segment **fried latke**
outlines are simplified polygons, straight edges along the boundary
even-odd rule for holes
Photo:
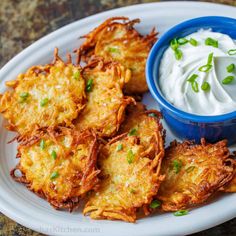
[[[125,83],[129,80],[130,76],[129,72],[122,66],[118,63],[114,62],[108,62],[104,63],[103,60],[97,60],[83,68],[82,74],[86,81],[87,102],[85,108],[75,121],[75,125],[78,130],[90,128],[94,129],[100,137],[111,137],[117,132],[122,121],[124,116],[124,112],[127,105],[135,101],[130,97],[125,97],[123,94],[122,89]]]
[[[126,117],[119,130],[119,134],[125,133],[128,132],[128,135],[132,136],[136,136],[139,138],[140,144],[144,146],[146,153],[146,155],[150,154],[150,156],[153,156],[158,147],[158,143],[156,142],[157,138],[155,137],[160,136],[162,136],[164,140],[164,138],[162,126],[159,121],[160,121],[161,116],[160,112],[159,112],[155,110],[146,110],[145,106],[141,103],[137,103],[136,105],[129,105],[126,110]]]
[[[40,133],[23,142],[18,149],[18,156],[20,160],[19,164],[11,172],[12,177],[17,181],[23,183],[32,191],[41,197],[46,199],[55,209],[68,209],[71,211],[78,206],[80,198],[84,196],[89,190],[96,188],[98,181],[98,176],[99,170],[96,169],[97,155],[97,141],[96,134],[88,130],[81,133],[65,128],[60,128],[60,131],[51,131],[47,133]],[[17,170],[21,172],[21,176],[17,175]]]
[[[166,149],[165,156],[162,163],[161,171],[166,177],[162,183],[158,192],[157,198],[162,201],[161,207],[163,211],[175,211],[183,209],[187,209],[204,202],[224,185],[232,179],[233,175],[233,166],[232,159],[230,159],[230,153],[227,147],[227,141],[223,140],[215,144],[207,144],[202,138],[201,145],[195,145],[187,141],[182,143],[172,142],[170,146]]]
[[[159,145],[154,160],[145,156],[145,148],[141,145],[139,143],[138,137],[123,134],[113,139],[101,149],[98,161],[98,165],[101,170],[101,183],[99,189],[91,195],[84,209],[84,214],[90,213],[90,217],[94,219],[101,219],[122,220],[130,222],[135,222],[136,218],[136,211],[140,208],[145,207],[145,205],[150,203],[157,192],[160,184],[164,177],[160,175],[160,167],[163,154],[163,148],[162,137],[158,137],[158,140],[156,140]]]
[[[148,35],[144,36],[140,35],[134,28],[133,25],[140,22],[140,19],[130,20],[126,17],[114,17],[109,19],[108,19],[103,23],[88,34],[83,37],[87,39],[78,50],[79,55],[86,61],[91,60],[91,57],[97,56],[102,57],[106,60],[114,60],[120,63],[132,71],[132,75],[131,79],[127,85],[125,85],[125,94],[141,94],[147,91],[148,89],[146,82],[145,73],[145,68],[146,60],[148,56],[150,49],[157,39],[156,36],[157,34],[154,29]]]
[[[26,73],[19,75],[16,80],[7,82],[6,85],[12,89],[5,92],[1,98],[0,96],[0,111],[7,120],[8,121],[7,130],[16,131],[21,135],[25,135],[29,136],[35,129],[40,128],[54,127],[60,125],[70,126],[72,121],[76,118],[84,106],[85,94],[85,83],[80,73],[81,72],[81,68],[72,64],[70,59],[66,64],[59,57],[56,49],[54,63],[43,66],[34,66],[27,70]]]

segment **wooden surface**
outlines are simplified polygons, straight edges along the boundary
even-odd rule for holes
[[[152,2],[156,2],[151,0],[100,0],[102,1],[94,0],[0,0],[0,68],[15,55],[23,49],[43,36],[69,23],[74,21],[96,13],[115,8],[134,4]],[[41,235],[16,223],[0,213],[0,236],[21,236],[30,235],[37,236]],[[216,236],[229,235],[231,236],[236,235],[236,219],[235,219],[228,222],[208,230],[195,234],[195,236],[208,236],[212,235]],[[209,2],[221,3],[236,6],[236,0],[209,0]],[[216,214],[220,214],[220,212],[216,212]]]

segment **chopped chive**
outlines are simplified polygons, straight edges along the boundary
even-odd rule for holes
[[[190,44],[194,46],[197,46],[198,44],[198,42],[193,38],[192,37],[189,41]]]
[[[208,58],[207,65],[211,65],[213,60],[213,57],[214,53],[210,53],[208,56]]]
[[[179,45],[183,45],[189,42],[188,41],[186,38],[179,38],[177,41]]]
[[[232,83],[234,79],[234,76],[228,76],[222,80],[222,84],[226,85]]]
[[[212,66],[213,65],[206,64],[208,65],[204,65],[199,68],[199,71],[204,72],[209,72],[211,70]]]
[[[183,54],[181,50],[177,48],[174,52],[175,52],[175,56],[176,60],[181,60],[183,55]]]
[[[232,49],[228,51],[228,54],[231,55],[235,55],[236,53],[236,49]]]
[[[114,53],[118,53],[119,51],[119,49],[114,47],[110,47],[108,48],[109,52]]]
[[[150,208],[154,209],[159,207],[161,204],[162,203],[158,200],[157,199],[153,200],[150,204]]]
[[[192,90],[197,93],[198,92],[199,92],[198,84],[195,80],[193,83],[191,83]]]
[[[43,138],[40,142],[40,146],[41,150],[44,150],[46,145],[45,144],[45,140]]]
[[[134,194],[136,191],[134,189],[130,189],[130,193]]]
[[[209,83],[205,81],[205,82],[202,83],[201,88],[203,91],[209,91],[210,89],[210,84]]]
[[[52,158],[55,160],[57,158],[57,154],[55,150],[53,150],[51,154]]]
[[[179,46],[178,42],[176,38],[173,38],[175,39],[171,40],[170,44],[171,48],[175,51]]]
[[[30,95],[29,94],[28,92],[24,92],[20,94],[20,97],[22,98],[26,98]]]
[[[49,101],[49,99],[48,98],[44,98],[44,99],[40,101],[40,106],[43,107],[47,105]]]
[[[119,144],[117,147],[117,151],[121,151],[123,148],[123,144]]]
[[[157,115],[155,113],[151,113],[147,115],[150,117],[154,117],[157,118]]]
[[[188,214],[190,212],[187,210],[178,210],[180,211],[176,211],[174,214],[174,216],[183,216]]]
[[[74,73],[73,77],[76,81],[77,80],[80,78],[80,71],[78,71]]]
[[[208,37],[205,41],[205,45],[210,46],[214,46],[212,47],[218,48],[218,41],[213,39],[209,37],[209,39]]]
[[[230,73],[234,71],[235,67],[235,65],[233,63],[228,66],[227,67],[227,72]]]
[[[87,82],[86,87],[86,91],[89,92],[92,90],[93,83],[93,79],[89,79]]]
[[[186,171],[188,173],[189,173],[195,169],[195,166],[191,166],[187,168]]]
[[[187,81],[191,83],[195,82],[195,81],[198,76],[197,74],[194,74],[190,76],[187,80]]]
[[[128,136],[133,136],[137,135],[137,129],[136,128],[132,128],[128,134]]]
[[[130,165],[134,160],[134,154],[132,150],[130,149],[127,154],[127,160]]]
[[[52,180],[58,177],[59,175],[60,174],[56,171],[52,173],[50,177],[51,181]]]
[[[177,160],[174,160],[173,163],[173,169],[176,174],[179,173],[179,172],[182,167],[182,162]]]

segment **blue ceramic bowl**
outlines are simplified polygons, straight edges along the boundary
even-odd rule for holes
[[[169,47],[170,41],[174,38],[184,37],[201,29],[212,29],[212,31],[223,33],[229,35],[231,38],[236,39],[236,19],[223,17],[211,16],[209,17],[201,17],[186,21],[175,26],[168,31],[156,42],[151,51],[147,60],[146,69],[146,74],[148,86],[152,96],[156,99],[159,104],[161,111],[166,122],[174,134],[178,137],[182,139],[194,140],[198,143],[203,136],[209,142],[215,142],[223,139],[227,139],[229,144],[232,144],[236,142],[236,106],[234,112],[215,116],[201,116],[192,114],[179,110],[166,100],[162,94],[159,87],[159,67],[164,52]]]

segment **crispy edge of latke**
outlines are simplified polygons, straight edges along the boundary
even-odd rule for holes
[[[94,55],[94,49],[96,45],[97,41],[97,37],[101,32],[103,29],[113,27],[114,25],[125,26],[127,30],[132,32],[135,36],[145,41],[149,42],[150,46],[150,49],[157,39],[156,37],[158,33],[159,32],[156,32],[155,28],[152,29],[150,33],[144,36],[139,33],[133,26],[137,23],[140,23],[140,19],[136,18],[136,19],[131,20],[127,17],[122,16],[120,17],[113,17],[109,18],[102,23],[87,34],[80,37],[87,39],[83,43],[79,48],[74,50],[75,53],[77,53],[77,63],[79,64],[81,60],[88,62],[92,59],[93,61],[93,57],[91,58],[92,55]],[[123,21],[124,22],[119,22],[119,21]]]
[[[98,151],[98,147],[97,136],[92,130],[86,130],[80,133],[76,131],[69,128],[63,127],[57,127],[57,129],[49,129],[45,131],[36,131],[34,136],[31,136],[29,139],[24,137],[24,138],[20,137],[20,144],[18,147],[18,151],[16,157],[21,158],[20,150],[21,146],[26,146],[28,147],[37,143],[40,139],[46,135],[50,138],[57,144],[57,138],[66,135],[75,135],[75,139],[73,141],[72,145],[80,144],[84,142],[88,136],[92,136],[94,139],[91,146],[89,154],[89,158],[90,162],[81,179],[81,184],[87,184],[87,180],[93,183],[90,187],[91,187],[89,191],[97,188],[99,184],[99,180],[97,177],[100,172],[96,167],[97,163],[96,163]],[[10,172],[11,177],[17,182],[24,184],[27,188],[38,196],[48,201],[53,208],[57,210],[62,209],[69,210],[70,213],[79,207],[80,200],[84,198],[86,193],[81,196],[73,197],[69,198],[63,202],[59,202],[46,196],[42,190],[34,191],[31,187],[32,183],[27,180],[25,175],[22,171],[20,165],[20,161]],[[18,170],[21,172],[21,176],[17,177],[14,172]]]
[[[26,70],[24,74],[26,74],[32,71],[34,73],[37,75],[40,73],[49,73],[50,68],[53,66],[55,66],[58,61],[64,64],[64,65],[68,65],[70,64],[76,67],[80,70],[80,73],[82,71],[82,67],[81,66],[76,64],[76,65],[72,63],[72,58],[70,53],[67,53],[67,60],[66,62],[62,60],[62,59],[59,55],[59,49],[56,47],[54,50],[53,59],[51,63],[43,65],[44,66],[39,65],[35,66],[32,66]],[[4,125],[7,130],[11,131],[16,132],[19,134],[14,138],[7,143],[10,143],[21,136],[30,137],[30,135],[40,128],[36,123],[34,130],[30,131],[32,132],[27,132],[27,133],[23,135],[16,131],[16,126],[13,124],[8,120],[4,119],[5,125]],[[8,81],[5,83],[8,88],[15,89],[19,83],[19,79],[17,78],[14,80]],[[4,92],[4,94],[0,94],[0,103],[0,105],[2,101],[1,100],[2,99],[6,96],[4,96],[5,92],[6,94],[12,92],[8,90]],[[1,110],[1,106],[0,108],[0,113],[4,114],[5,110]],[[85,104],[83,104],[80,110],[83,110]],[[85,101],[86,96],[84,92],[84,98],[83,98]]]
[[[161,211],[176,211],[184,209],[189,209],[197,206],[202,204],[208,200],[212,196],[217,193],[221,187],[225,185],[226,183],[230,182],[233,177],[233,166],[234,166],[232,158],[230,158],[230,152],[227,146],[227,140],[222,140],[213,144],[205,142],[207,141],[202,137],[200,144],[195,144],[195,142],[187,140],[180,143],[175,140],[171,142],[169,147],[167,147],[165,152],[166,154],[164,158],[168,155],[168,152],[172,151],[172,149],[177,147],[182,149],[186,152],[188,151],[196,153],[203,151],[197,149],[201,149],[204,147],[210,148],[213,147],[217,147],[217,152],[215,149],[214,153],[217,154],[217,157],[221,157],[222,162],[222,166],[228,174],[223,176],[216,181],[209,185],[209,183],[205,184],[201,189],[200,194],[197,195],[197,200],[189,202],[189,198],[186,198],[181,202],[177,205],[167,201],[164,203],[166,199],[157,194],[156,198],[162,202],[160,207]],[[163,173],[166,175],[169,173]],[[231,168],[231,170],[228,169]]]
[[[106,209],[100,209],[96,206],[89,206],[85,205],[83,212],[84,215],[89,214],[87,213],[93,214],[93,218],[96,219],[120,220],[127,221],[125,222],[135,223],[137,218],[137,210],[141,208],[146,216],[150,213],[150,209],[148,208],[149,204],[144,203],[141,205],[137,206],[127,209],[120,207],[120,209],[114,209],[109,207]],[[151,164],[151,169],[156,172],[155,173],[156,179],[155,192],[158,192],[161,183],[164,179],[166,175],[161,175],[161,163],[163,159],[165,150],[164,147],[164,143],[163,139],[162,134],[161,132],[157,132],[155,136],[161,142],[158,142],[158,149],[156,150],[156,154],[154,159],[149,159],[152,161]],[[128,132],[126,132],[115,137],[109,141],[106,145],[110,145],[124,138],[128,138]],[[155,194],[153,196],[149,196],[148,202],[151,203],[155,196]],[[148,158],[150,157],[146,156],[146,152],[145,151],[141,154],[140,158],[144,157]],[[138,141],[138,137],[133,137],[137,141]]]

